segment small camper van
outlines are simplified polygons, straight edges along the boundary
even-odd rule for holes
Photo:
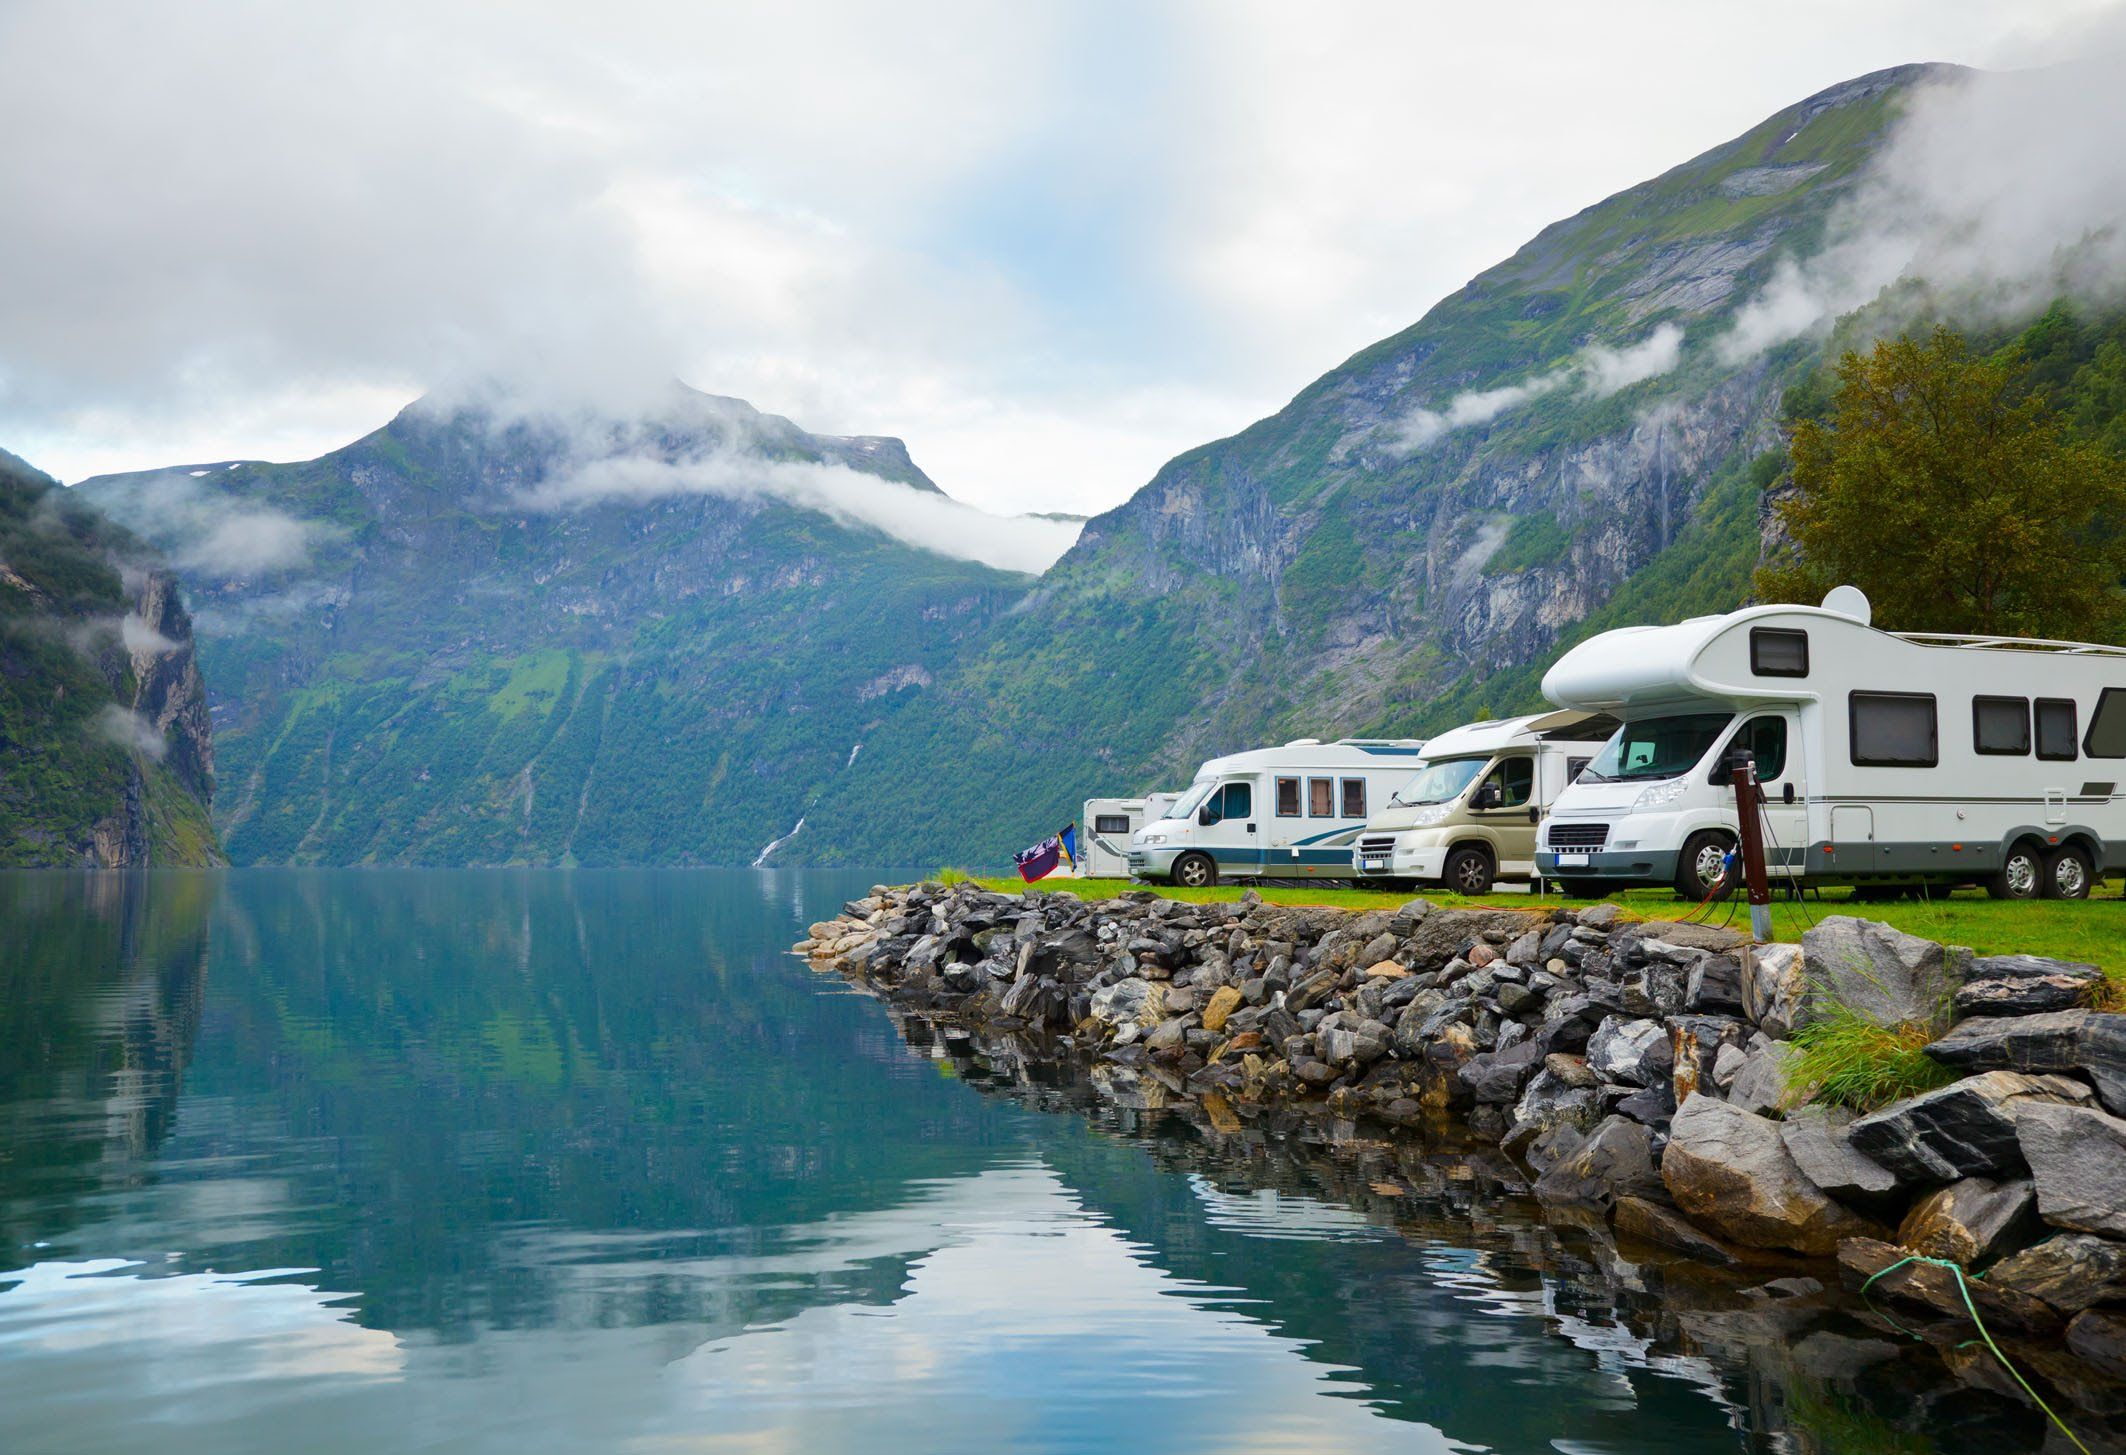
[[[1483,894],[1499,879],[1526,881],[1534,877],[1539,826],[1552,804],[1618,726],[1617,720],[1601,713],[1567,710],[1461,726],[1429,741],[1415,775],[1378,806],[1353,846],[1353,869],[1359,879],[1396,884],[1441,884],[1461,894]]]
[[[1162,792],[1141,798],[1096,798],[1085,800],[1079,838],[1078,871],[1082,878],[1123,878],[1130,874],[1128,858],[1131,837],[1148,822],[1163,817],[1180,795]]]
[[[2126,649],[2095,644],[1876,631],[1866,599],[1856,588],[1838,587],[1821,607],[1761,606],[1667,626],[1610,630],[1571,649],[1543,678],[1544,696],[1561,706],[1615,714],[1624,724],[1555,804],[1536,857],[1539,874],[1591,895],[1621,884],[1671,883],[1686,898],[1703,898],[1717,880],[1738,828],[1729,765],[1737,747],[1754,754],[1768,867],[1776,878],[1894,892],[1901,886],[1983,884],[1996,896],[2084,898],[2104,872],[2126,866]]]
[[[1410,774],[1425,745],[1421,741],[1349,739],[1329,743],[1304,738],[1281,746],[1207,760],[1186,792],[1164,817],[1148,824],[1131,839],[1128,861],[1131,875],[1200,888],[1226,878],[1349,878],[1353,875],[1351,844],[1375,808]]]

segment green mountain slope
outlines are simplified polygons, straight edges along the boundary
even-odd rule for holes
[[[221,861],[208,813],[214,766],[204,693],[177,584],[140,542],[66,495],[47,477],[0,450],[0,866],[201,866]]]
[[[86,481],[79,489],[187,560],[216,701],[223,840],[236,863],[747,863],[792,828],[877,729],[918,697],[960,647],[1023,594],[1027,578],[919,549],[790,499],[775,470],[829,470],[837,488],[936,492],[895,440],[811,436],[785,420],[677,387],[652,422],[622,427],[598,420],[517,422],[416,404],[373,435],[309,463],[212,465]]]
[[[1177,785],[1208,755],[1302,734],[1423,733],[1528,700],[1531,672],[1617,601],[1650,618],[1729,605],[1745,597],[1760,530],[1752,461],[1774,446],[1782,391],[1818,357],[1806,343],[1730,363],[1715,345],[1731,316],[1784,254],[1807,251],[1881,139],[1906,89],[1935,70],[1909,66],[1850,81],[1782,111],[1733,141],[1551,227],[1400,333],[1348,359],[1267,420],[1174,459],[1124,506],[1096,519],[1020,610],[916,710],[889,723],[814,811],[810,856],[864,863],[912,844],[922,861],[988,861],[1072,816],[1083,797]]]

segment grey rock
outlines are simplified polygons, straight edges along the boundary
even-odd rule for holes
[[[1864,1203],[1886,1199],[1900,1188],[1897,1176],[1855,1148],[1847,1135],[1855,1114],[1839,1107],[1808,1106],[1795,1109],[1781,1124],[1781,1136],[1789,1154],[1808,1177],[1831,1196],[1850,1202]]]
[[[1730,1087],[1735,1077],[1747,1060],[1747,1054],[1739,1045],[1723,1044],[1716,1053],[1712,1074],[1713,1083],[1723,1091]]]
[[[1565,1053],[1552,1052],[1545,1055],[1543,1062],[1545,1070],[1552,1076],[1567,1086],[1591,1090],[1599,1084],[1599,1078],[1582,1059]]]
[[[1586,1134],[1578,1127],[1561,1123],[1533,1139],[1523,1153],[1524,1158],[1540,1175],[1584,1143]]]
[[[1683,1008],[1698,1013],[1742,1014],[1744,1008],[1742,989],[1742,965],[1739,956],[1730,954],[1706,955],[1696,960],[1688,971]]]
[[[1787,943],[1745,947],[1741,950],[1743,1014],[1774,1037],[1784,1038],[1798,1022],[1807,991],[1806,963],[1801,946]]]
[[[2074,1354],[2116,1379],[2126,1380],[2126,1311],[2098,1309],[2092,1308],[2076,1316],[2067,1329],[2067,1345]]]
[[[1593,1089],[1571,1085],[1545,1068],[1531,1079],[1512,1112],[1504,1144],[1509,1152],[1518,1150],[1554,1127],[1568,1125],[1581,1130],[1590,1129],[1599,1118],[1597,1095]]]
[[[1184,1043],[1189,1026],[1186,1017],[1175,1016],[1160,1023],[1145,1039],[1146,1049],[1158,1053],[1179,1049]]]
[[[2026,1015],[1975,1017],[1965,1020],[1928,1046],[1925,1053],[1942,1064],[1965,1071],[2005,1069],[2036,1073],[2077,1071],[2090,1079],[2106,1109],[2126,1116],[2126,1015],[2073,1009]]]
[[[1542,1065],[1544,1055],[1539,1044],[1526,1039],[1507,1049],[1477,1055],[1459,1068],[1457,1075],[1479,1104],[1509,1105],[1517,1101],[1527,1083]]]
[[[1615,1099],[1611,1106],[1613,1112],[1650,1127],[1665,1128],[1671,1121],[1678,1104],[1671,1086],[1665,1083],[1654,1087],[1637,1090]]]
[[[2025,1153],[2018,1140],[2018,1120],[2031,1106],[2050,1101],[2086,1101],[2089,1089],[2068,1078],[1993,1071],[1963,1079],[1947,1087],[1903,1100],[1856,1120],[1847,1131],[1853,1146],[1909,1184],[1943,1183],[1969,1176],[2004,1176],[2022,1171]]]
[[[1618,1196],[1658,1197],[1663,1189],[1654,1165],[1651,1134],[1645,1126],[1615,1115],[1601,1122],[1579,1146],[1561,1158],[1539,1177],[1533,1191],[1546,1206],[1572,1206],[1608,1210]]]
[[[1966,1178],[1931,1191],[1915,1202],[1899,1226],[1897,1241],[1905,1248],[1929,1256],[1948,1259],[1968,1267],[1979,1267],[2011,1249],[2011,1244],[2020,1241],[2035,1212],[2035,1190],[2029,1178],[1998,1181],[1986,1178]]]
[[[1508,1015],[1518,1015],[1530,1008],[1540,1005],[1542,998],[1539,994],[1523,985],[1509,983],[1498,986],[1496,997],[1500,1009]]]
[[[2021,954],[1981,957],[1972,962],[1965,983],[1954,994],[1954,1008],[1960,1016],[2018,1016],[2068,1009],[2083,1004],[2105,978],[2096,965]]]
[[[1786,1150],[1777,1123],[1701,1093],[1690,1097],[1675,1114],[1661,1164],[1662,1180],[1680,1208],[1695,1222],[1745,1247],[1783,1248],[1813,1256],[1834,1253],[1841,1238],[1871,1233],[1874,1226],[1833,1201],[1805,1175]]]
[[[1789,1084],[1789,1070],[1799,1053],[1789,1042],[1771,1041],[1748,1052],[1742,1065],[1727,1088],[1727,1099],[1742,1109],[1759,1115],[1781,1109],[1795,1094]]]
[[[2094,1306],[2126,1298],[2126,1243],[2083,1233],[2062,1233],[2000,1260],[1985,1274],[1988,1282],[2036,1297],[2066,1314]]]
[[[1636,1238],[1686,1255],[1698,1261],[1716,1265],[1731,1265],[1738,1261],[1734,1252],[1695,1226],[1675,1210],[1655,1200],[1626,1195],[1617,1198],[1614,1207],[1614,1226],[1620,1236]]]
[[[1117,1026],[1132,1022],[1155,1024],[1164,1017],[1165,992],[1163,988],[1141,978],[1130,977],[1093,992],[1090,1013],[1092,1018],[1110,1026]]]
[[[2022,1152],[2035,1179],[2039,1213],[2048,1224],[2076,1231],[2126,1239],[2126,1122],[2093,1107],[2031,1101],[2021,1107],[2017,1120]]]
[[[1660,1022],[1650,1019],[1627,1020],[1617,1017],[1608,1017],[1587,1044],[1587,1064],[1601,1079],[1645,1088],[1667,1081],[1672,1068],[1672,1051],[1669,1035]]]
[[[1671,1087],[1677,1103],[1698,1089],[1725,1085],[1715,1075],[1721,1051],[1736,1051],[1735,1065],[1739,1066],[1745,1031],[1741,1022],[1726,1016],[1709,1014],[1675,1016],[1669,1023],[1672,1062]]]
[[[1515,939],[1505,948],[1504,958],[1508,963],[1524,966],[1533,966],[1540,963],[1538,958],[1543,940],[1543,932],[1539,929],[1531,929]]]
[[[1612,944],[1622,949],[1638,941],[1655,940],[1668,947],[1722,953],[1733,952],[1750,943],[1750,936],[1745,932],[1727,927],[1678,921],[1649,921],[1627,926],[1612,936]]]
[[[1846,916],[1828,916],[1803,934],[1803,948],[1810,984],[1797,1025],[1814,1016],[1816,1006],[1827,996],[1878,1025],[1931,1024],[1944,1017],[1971,961],[1970,952],[1904,933],[1887,924]]]
[[[1616,904],[1606,902],[1591,906],[1577,912],[1576,918],[1579,926],[1598,931],[1608,930],[1620,920],[1622,911]]]

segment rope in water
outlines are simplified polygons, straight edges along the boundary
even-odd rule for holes
[[[1954,1275],[1966,1310],[1986,1347],[2046,1416],[2083,1455],[2091,1455],[2090,1450],[2059,1417],[2030,1384],[1995,1343],[1977,1311],[1962,1267],[1953,1261],[1912,1253],[1869,1276],[1860,1287],[1859,1294],[1871,1309],[1875,1306],[1866,1294],[1870,1285],[1907,1264],[1922,1263],[1945,1269]],[[1892,1326],[1916,1339],[1920,1337],[1890,1319]]]

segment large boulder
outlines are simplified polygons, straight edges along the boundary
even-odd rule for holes
[[[1611,1017],[1606,1019],[1587,1044],[1586,1064],[1604,1081],[1649,1088],[1670,1079],[1673,1053],[1668,1032],[1658,1020]]]
[[[1089,1018],[1117,1029],[1129,1023],[1147,1027],[1156,1025],[1165,1018],[1165,986],[1141,978],[1129,977],[1092,993]]]
[[[1963,1179],[1934,1190],[1916,1201],[1899,1226],[1897,1241],[1906,1249],[1973,1267],[1989,1263],[2020,1240],[2035,1216],[2034,1184],[2028,1179],[2001,1181],[1977,1177]]]
[[[2104,980],[2103,972],[2095,965],[2023,954],[1981,957],[1972,962],[1965,982],[1954,994],[1954,1009],[1959,1016],[2019,1016],[2067,1009],[2083,1005]]]
[[[1803,953],[1810,985],[1796,1025],[1815,1017],[1826,998],[1833,1000],[1878,1025],[1927,1024],[1945,1018],[1971,959],[1971,952],[1905,933],[1883,923],[1846,916],[1827,916],[1803,935]]]
[[[1790,1069],[1800,1053],[1787,1041],[1766,1041],[1749,1052],[1727,1088],[1727,1098],[1742,1109],[1759,1115],[1780,1109],[1799,1096],[1789,1085]]]
[[[2126,1115],[2126,1015],[2074,1009],[2024,1015],[1972,1017],[1926,1047],[1926,1054],[1945,1065],[1967,1071],[2005,1069],[2035,1073],[2078,1072],[2092,1081],[2104,1106],[2115,1114]]]
[[[1517,1101],[1528,1081],[1534,1076],[1544,1060],[1544,1053],[1540,1044],[1533,1040],[1523,1040],[1504,1050],[1474,1056],[1458,1070],[1457,1074],[1479,1104],[1510,1105]]]
[[[1894,1103],[1854,1122],[1847,1132],[1854,1147],[1908,1184],[1946,1183],[1968,1176],[2001,1176],[2021,1172],[2025,1156],[2018,1140],[2017,1123],[2021,1108],[2038,1101],[2086,1101],[2089,1088],[2069,1078],[1994,1071],[1965,1078],[1947,1087]]]
[[[1907,1250],[1870,1237],[1853,1237],[1840,1244],[1836,1251],[1842,1282],[1849,1291],[1865,1291],[1869,1297],[1905,1304],[1969,1327],[1970,1314],[1964,1303],[1964,1289],[1989,1326],[2038,1335],[2056,1334],[2060,1326],[2059,1314],[2043,1301],[2010,1288],[1992,1286],[1991,1278],[1960,1278],[1958,1272],[1935,1263],[1916,1261]]]
[[[1988,1284],[2011,1288],[2039,1299],[2069,1315],[2094,1305],[2126,1299],[2126,1244],[2089,1234],[2062,1233],[2000,1260],[1985,1274]]]
[[[1774,1038],[1785,1038],[1795,1025],[1808,989],[1802,947],[1790,943],[1742,947],[1740,953],[1743,1014]]]
[[[1796,1109],[1781,1123],[1781,1136],[1789,1154],[1808,1177],[1832,1197],[1864,1205],[1883,1200],[1896,1193],[1900,1185],[1896,1175],[1854,1148],[1848,1133],[1855,1114],[1841,1107],[1809,1106]]]
[[[1520,1151],[1543,1134],[1563,1125],[1586,1132],[1600,1119],[1598,1094],[1592,1085],[1575,1084],[1575,1079],[1558,1073],[1546,1063],[1528,1083],[1511,1114],[1503,1145],[1510,1151]]]
[[[1619,1196],[1659,1197],[1662,1184],[1654,1164],[1651,1131],[1644,1125],[1612,1114],[1576,1147],[1551,1165],[1537,1180],[1534,1193],[1545,1205],[1607,1210]]]
[[[1613,1223],[1619,1237],[1632,1237],[1685,1254],[1701,1262],[1718,1265],[1730,1265],[1739,1261],[1734,1252],[1692,1224],[1672,1208],[1659,1201],[1630,1195],[1620,1195],[1614,1200]]]
[[[2116,1379],[2126,1380],[2126,1311],[2093,1308],[2078,1315],[2067,1328],[2067,1345],[2074,1354]]]
[[[1757,1248],[1780,1248],[1811,1255],[1830,1255],[1842,1238],[1869,1235],[1876,1227],[1832,1200],[1806,1176],[1785,1149],[1777,1123],[1701,1093],[1692,1095],[1675,1114],[1661,1165],[1662,1178],[1674,1200],[1694,1221],[1737,1243]]]
[[[2039,1213],[2048,1224],[2077,1231],[2126,1239],[2126,1122],[2089,1106],[2034,1102],[2023,1106],[2017,1119],[2023,1157],[2027,1159],[2036,1185]]]

